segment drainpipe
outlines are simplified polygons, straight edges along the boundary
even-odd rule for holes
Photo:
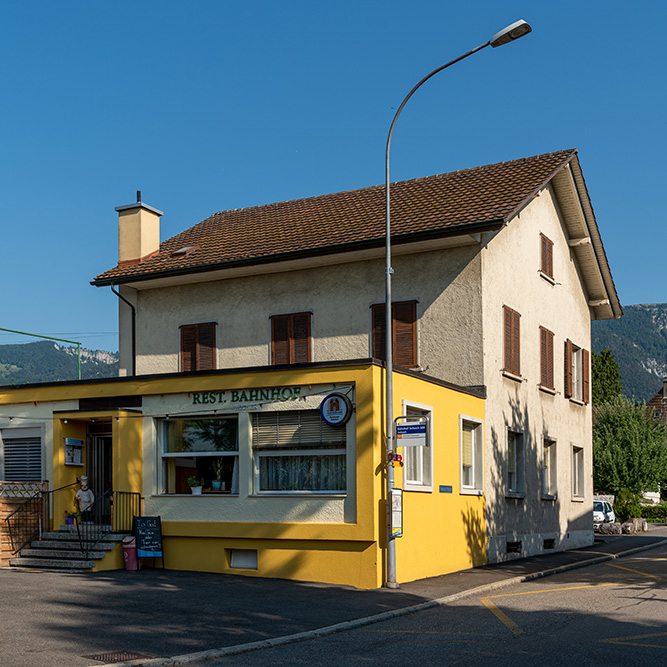
[[[114,294],[131,308],[132,315],[131,316],[132,344],[132,364],[131,375],[136,376],[136,307],[124,297],[120,293],[114,289],[114,284],[110,285],[111,290]]]

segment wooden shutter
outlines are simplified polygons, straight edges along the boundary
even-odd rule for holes
[[[311,329],[310,320],[312,315],[308,312],[276,316],[271,317],[271,346],[272,364],[276,365],[281,364],[307,363],[311,362]]]
[[[310,313],[299,313],[291,316],[293,333],[292,334],[293,350],[292,363],[309,363],[311,360],[311,350]]]
[[[216,323],[203,323],[199,324],[185,325],[181,327],[181,372],[203,370],[212,370],[216,368]]]
[[[573,394],[573,382],[572,361],[573,355],[572,340],[567,339],[565,343],[564,366],[564,389],[566,398],[571,398]]]
[[[399,365],[409,368],[414,368],[417,364],[416,335],[416,301],[394,302],[392,307],[394,334],[393,348],[394,356],[394,362]]]
[[[553,242],[541,233],[541,269],[544,274],[553,279]]]
[[[545,387],[554,389],[553,347],[554,334],[541,326],[540,328],[540,340],[541,362],[541,385]]]
[[[504,370],[512,373],[518,376],[520,375],[520,314],[504,305]]]
[[[414,368],[417,364],[417,335],[416,324],[417,301],[405,301],[392,303],[393,329],[393,360],[395,364],[410,368]],[[385,304],[374,304],[372,308],[372,357],[386,361],[386,337]]]
[[[372,306],[372,357],[381,360],[386,360],[386,329],[385,314],[386,310],[384,304],[377,304]]]
[[[587,405],[590,401],[590,388],[589,351],[583,348],[582,353],[582,377],[583,381],[582,384],[582,400]]]

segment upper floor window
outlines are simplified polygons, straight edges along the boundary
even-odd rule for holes
[[[181,341],[180,370],[184,372],[188,371],[211,370],[216,369],[216,322],[193,324],[180,326]]]
[[[508,307],[504,305],[504,370],[517,376],[521,375],[520,374],[520,314]]]
[[[412,369],[418,365],[417,342],[417,301],[392,302],[393,332],[393,363]],[[371,307],[372,313],[372,357],[382,360],[386,359],[386,320],[385,315],[386,311],[385,304],[376,304]]]
[[[590,400],[590,356],[588,351],[575,345],[568,339],[565,344],[565,396],[582,402],[588,404]]]
[[[541,246],[541,273],[552,280],[554,279],[553,266],[553,242],[543,234],[540,234]]]
[[[554,333],[540,326],[540,354],[541,376],[540,383],[542,387],[554,389]]]
[[[311,312],[306,312],[271,316],[271,365],[306,363],[311,362]]]

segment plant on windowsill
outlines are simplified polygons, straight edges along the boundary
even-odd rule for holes
[[[192,495],[202,495],[202,490],[204,483],[204,479],[199,479],[195,476],[191,476],[187,478],[187,482],[191,489]]]
[[[222,487],[222,459],[214,459],[212,463],[212,468],[216,476],[216,477],[211,483],[213,490],[220,490]]]

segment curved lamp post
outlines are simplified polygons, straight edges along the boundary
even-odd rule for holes
[[[487,42],[435,69],[416,84],[404,99],[398,109],[391,124],[386,145],[385,171],[386,207],[386,242],[385,251],[386,257],[385,280],[385,317],[386,337],[385,342],[386,364],[386,399],[385,403],[386,417],[387,493],[387,574],[386,587],[397,588],[396,573],[395,539],[392,535],[391,524],[391,498],[394,485],[394,474],[393,463],[394,453],[393,432],[394,428],[393,405],[393,327],[391,285],[391,276],[394,271],[391,265],[390,185],[389,167],[390,145],[394,128],[401,112],[412,95],[429,79],[446,68],[489,46],[494,48],[515,40],[531,32],[531,27],[526,21],[519,20],[500,31]]]

